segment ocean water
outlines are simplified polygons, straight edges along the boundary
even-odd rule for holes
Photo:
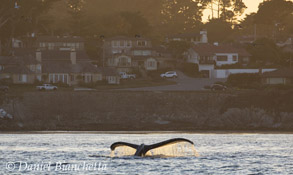
[[[31,174],[35,175],[46,174],[153,174],[238,174],[293,174],[293,134],[175,134],[171,133],[167,134],[110,134],[88,133],[47,133],[45,134],[0,134],[0,174]],[[138,157],[131,156],[111,157],[110,145],[115,142],[122,141],[137,144],[145,143],[150,144],[177,137],[181,137],[193,141],[196,149],[200,156],[190,156],[168,157],[162,156]]]

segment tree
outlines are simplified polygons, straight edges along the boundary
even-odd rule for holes
[[[265,1],[259,5],[259,8],[255,17],[256,22],[259,23],[266,24],[275,25],[275,23],[282,23],[286,18],[287,17],[293,15],[293,2],[285,0],[268,0],[270,1]]]
[[[177,58],[178,59],[182,59],[183,57],[184,52],[185,52],[191,47],[191,43],[184,41],[172,41],[168,43],[168,51],[169,49],[172,53],[173,57]]]
[[[252,56],[252,60],[251,61],[257,64],[262,65],[267,65],[278,64],[282,62],[283,60],[282,53],[280,49],[280,48],[277,47],[273,40],[266,38],[259,38],[261,39],[257,39],[253,44],[248,45],[247,50]]]
[[[292,1],[282,0],[267,0],[269,1],[265,1],[259,5],[259,9],[255,16],[255,23],[257,24],[264,25],[266,28],[268,37],[273,37],[277,40],[278,36],[285,31],[289,32],[293,22],[292,20],[293,16],[293,3]]]
[[[71,16],[70,21],[70,27],[72,30],[73,35],[82,35],[82,33],[85,27],[84,12],[84,8],[85,0],[67,0],[67,4],[68,12],[70,15]]]
[[[209,5],[207,6],[211,9],[212,15],[212,19],[215,18],[214,11],[216,11],[217,15],[216,19],[217,18],[220,18],[226,21],[230,21],[231,22],[235,20],[237,16],[241,16],[246,8],[247,8],[245,4],[244,4],[242,0],[206,0],[206,1]]]
[[[164,0],[163,2],[163,6],[161,12],[163,16],[163,20],[162,22],[170,31],[171,29],[173,33],[184,32],[193,30],[201,23],[205,2],[204,0]]]
[[[209,41],[212,42],[223,42],[228,40],[229,38],[233,33],[233,31],[230,23],[225,21],[221,19],[210,19],[204,26],[204,27],[209,33]]]
[[[31,35],[32,33],[36,33],[42,30],[44,27],[42,24],[41,15],[47,12],[51,7],[57,0],[38,0],[22,1],[0,0],[0,38],[2,45],[2,49],[6,50],[6,54],[10,53],[11,42],[11,38],[26,35]]]
[[[148,21],[147,20],[141,13],[137,12],[120,12],[114,14],[106,15],[101,17],[101,21],[99,20],[96,24],[96,32],[99,31],[101,36],[102,35],[111,36],[116,35],[120,35],[135,36],[136,34],[146,36],[144,35],[148,35],[151,31],[151,27]]]

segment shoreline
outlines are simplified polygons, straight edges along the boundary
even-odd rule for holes
[[[38,93],[27,93],[16,99],[12,98],[2,105],[3,109],[13,116],[12,120],[6,119],[0,120],[0,132],[36,133],[55,132],[73,132],[118,133],[135,134],[140,133],[144,134],[149,133],[261,133],[293,133],[293,104],[291,99],[293,98],[293,91],[282,91],[273,93],[256,91],[255,92],[240,94],[183,92],[164,92],[160,93],[152,92],[109,92],[105,93],[101,92],[84,92],[80,93],[64,92],[48,93],[50,92]]]

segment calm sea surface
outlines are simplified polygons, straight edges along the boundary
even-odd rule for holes
[[[214,174],[293,174],[293,134],[100,134],[86,133],[82,134],[70,133],[50,133],[48,134],[0,134],[0,174],[108,174]],[[200,153],[200,157],[186,156],[188,157],[147,157],[143,158],[130,156],[124,157],[110,157],[110,146],[113,142],[122,141],[139,144],[141,143],[150,144],[177,137],[181,137],[189,139],[194,142],[196,150]]]

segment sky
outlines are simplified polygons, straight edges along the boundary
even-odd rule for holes
[[[263,2],[263,0],[243,0],[243,1],[247,7],[247,9],[245,11],[243,16],[241,17],[244,18],[245,16],[245,14],[249,14],[253,12],[257,12],[259,3]],[[208,17],[210,14],[210,10],[205,10],[203,19],[205,20],[203,21],[207,21]]]

